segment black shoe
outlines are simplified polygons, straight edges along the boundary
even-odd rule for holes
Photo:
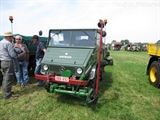
[[[13,96],[12,96],[8,99],[11,100],[15,100],[19,97]]]
[[[25,86],[30,86],[32,84],[26,83]]]
[[[38,85],[40,84],[36,85],[39,87],[43,87],[43,85]]]
[[[13,96],[12,96],[8,98],[5,98],[5,100],[15,100],[19,97]]]
[[[20,88],[24,88],[26,86],[24,85],[19,85],[22,87]]]

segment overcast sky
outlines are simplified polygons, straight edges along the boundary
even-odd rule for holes
[[[14,20],[13,21],[13,33],[16,34],[18,33],[24,35],[31,35],[38,34],[39,29],[43,31],[43,36],[48,36],[49,29],[72,28],[97,28],[97,24],[100,19],[107,19],[108,23],[106,27],[107,36],[106,43],[110,43],[113,40],[120,41],[126,39],[130,40],[132,42],[155,42],[160,39],[160,0],[101,0],[0,0],[0,35],[2,35],[7,31],[11,31],[11,24],[9,20],[9,16],[13,16]]]

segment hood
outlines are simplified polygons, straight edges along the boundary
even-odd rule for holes
[[[58,48],[48,47],[44,57],[42,63],[49,64],[57,65],[61,65],[78,66],[86,66],[87,63],[90,58],[91,54],[92,56],[93,48],[82,48],[84,49],[80,48]]]

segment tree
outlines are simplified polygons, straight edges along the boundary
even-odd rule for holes
[[[128,39],[123,39],[125,40],[121,40],[121,42],[123,45],[128,44],[130,43]]]
[[[122,45],[126,44],[125,43],[125,41],[123,40],[121,40]]]
[[[116,40],[112,40],[111,45],[115,42],[116,42]]]
[[[137,43],[138,45],[139,50],[142,50],[143,44],[140,42]]]
[[[127,39],[123,40],[125,41],[125,44],[129,44],[131,42]]]

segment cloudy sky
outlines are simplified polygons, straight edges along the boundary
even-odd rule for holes
[[[97,28],[97,24],[100,19],[107,19],[108,23],[106,27],[107,36],[106,43],[110,43],[113,40],[120,41],[126,39],[130,40],[132,42],[155,42],[160,39],[160,0],[0,0],[0,35],[2,35],[7,31],[11,31],[11,23],[9,20],[9,16],[13,16],[14,20],[13,21],[13,33],[18,33],[24,35],[31,35],[38,34],[38,31],[41,30],[43,31],[43,36],[48,36],[49,29],[72,28]]]

